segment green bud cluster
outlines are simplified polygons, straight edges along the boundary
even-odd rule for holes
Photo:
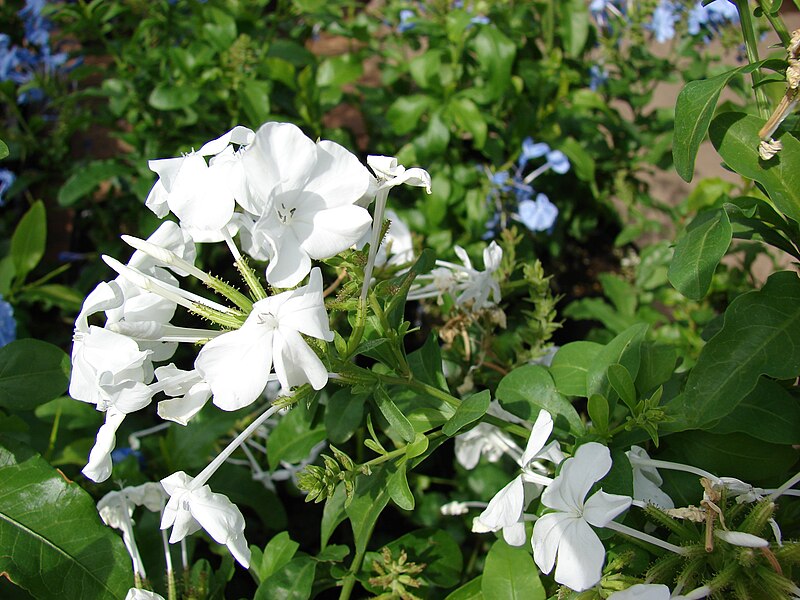
[[[360,473],[365,473],[364,468],[356,465],[348,455],[331,445],[330,448],[335,456],[322,455],[324,466],[308,465],[298,476],[298,488],[307,493],[306,502],[320,502],[333,495],[336,487],[339,483],[343,483],[348,503],[353,496],[356,476]]]

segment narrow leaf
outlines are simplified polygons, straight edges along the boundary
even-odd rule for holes
[[[397,407],[383,387],[379,386],[375,391],[373,398],[382,415],[386,418],[392,428],[407,442],[412,442],[416,434],[412,425],[406,416]]]
[[[36,201],[20,220],[11,238],[10,253],[15,269],[15,276],[18,281],[22,281],[26,275],[36,267],[44,255],[46,240],[46,216],[43,201]]]
[[[485,414],[489,407],[491,400],[491,394],[489,390],[484,390],[463,401],[458,407],[452,418],[443,426],[442,430],[447,436],[451,437],[464,427],[479,419]]]
[[[634,382],[628,370],[622,364],[616,363],[608,366],[607,374],[610,384],[630,410],[633,411],[637,401],[637,397]]]

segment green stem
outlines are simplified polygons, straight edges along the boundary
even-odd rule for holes
[[[784,46],[788,46],[791,36],[783,20],[778,13],[774,14],[765,6],[765,0],[758,0],[759,5],[764,15],[768,20]]]
[[[366,552],[366,543],[363,548],[357,551],[351,564],[350,570],[343,580],[342,589],[340,593],[339,600],[348,600],[350,597],[356,581],[356,573],[360,568]],[[368,541],[374,529],[374,524],[368,533],[367,539]]]
[[[369,461],[360,466],[372,467],[403,456],[407,453],[408,446],[412,444],[408,444],[394,450]],[[444,436],[445,434],[440,430],[434,432],[427,436],[429,442]]]
[[[740,16],[740,22],[749,63],[755,63],[759,61],[757,42],[755,27],[751,14],[748,0],[734,0]],[[760,84],[764,78],[759,70],[754,70],[751,74],[756,100],[759,112],[762,118],[766,120],[769,118],[770,114],[769,102],[764,89]]]
[[[356,323],[353,331],[348,341],[347,356],[343,358],[348,358],[354,355],[365,331],[367,314],[367,304],[365,299],[359,299],[356,314]]]
[[[44,457],[48,462],[51,458],[52,452],[54,449],[58,431],[60,423],[60,419],[62,414],[62,409],[60,405],[56,411],[56,412],[52,428],[50,433],[47,450]]]

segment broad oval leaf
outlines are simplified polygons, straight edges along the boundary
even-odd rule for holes
[[[566,344],[560,348],[554,357],[550,367],[550,372],[559,392],[567,396],[588,397],[586,386],[588,369],[603,346],[595,342],[579,341]]]
[[[200,92],[198,89],[185,86],[178,86],[167,84],[155,87],[148,98],[149,104],[154,108],[165,111],[177,110],[194,104],[200,96]]]
[[[124,597],[134,582],[130,558],[119,536],[101,523],[96,507],[90,496],[76,484],[68,481],[32,450],[4,439],[0,449],[0,549],[0,570],[12,581],[40,600],[74,598],[90,600],[117,600]]]
[[[506,410],[524,419],[532,421],[536,419],[540,409],[547,410],[555,420],[560,416],[565,419],[572,433],[583,433],[583,424],[577,412],[566,398],[556,389],[556,385],[547,369],[538,365],[526,365],[513,370],[502,379],[496,391],[496,396]]]
[[[70,357],[56,346],[36,339],[23,339],[14,341],[0,349],[0,406],[17,410],[30,410],[61,395],[67,388],[70,376]]]
[[[775,206],[785,215],[800,222],[800,141],[787,132],[779,137],[784,149],[768,161],[761,160],[758,154],[759,137],[758,132],[765,122],[757,117],[735,112],[728,112],[717,116],[711,124],[709,131],[711,141],[727,165],[744,177],[757,181],[763,186]]]
[[[723,327],[704,347],[694,368],[688,378],[683,394],[667,405],[668,413],[674,416],[681,429],[705,428],[730,413],[756,385],[761,374],[781,379],[792,379],[800,374],[800,281],[796,273],[784,271],[772,275],[761,290],[749,292],[736,298],[726,310]],[[675,430],[667,422],[666,427]]]
[[[502,539],[498,539],[493,545],[487,556],[482,577],[481,588],[485,600],[544,600],[547,596],[544,588],[538,577],[538,571],[528,548],[518,548],[510,546]]]
[[[671,284],[686,297],[695,300],[701,300],[708,291],[715,269],[729,247],[732,237],[732,228],[726,209],[720,208],[712,211],[705,211],[696,216],[676,245],[674,256],[669,268],[668,275]]]
[[[276,572],[261,583],[255,595],[253,600],[271,600],[277,598],[284,600],[308,600],[311,596],[316,570],[317,562],[309,556],[298,556],[287,563]]]
[[[737,68],[709,79],[689,82],[678,95],[675,111],[675,123],[673,141],[673,159],[677,173],[687,182],[691,181],[696,157],[699,147],[705,136],[714,113],[721,91],[737,75],[749,73],[763,65],[765,60]]]

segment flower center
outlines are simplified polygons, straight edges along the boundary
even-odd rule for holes
[[[276,317],[270,313],[262,313],[258,315],[258,323],[266,327],[271,330],[278,328],[278,321]]]
[[[297,207],[287,207],[284,202],[278,202],[276,207],[276,211],[279,219],[284,225],[289,225],[291,222]]]

